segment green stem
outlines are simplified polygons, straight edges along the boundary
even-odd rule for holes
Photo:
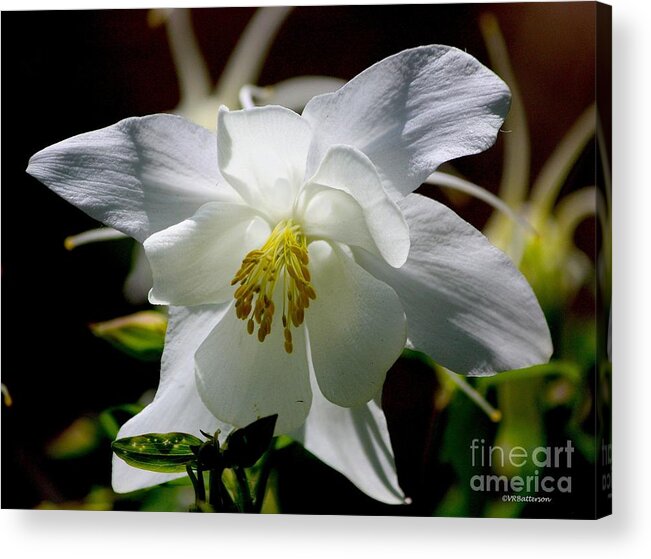
[[[547,218],[568,175],[587,144],[595,134],[596,126],[596,107],[593,103],[582,114],[567,132],[543,166],[531,189],[531,204],[533,212],[531,220],[534,227],[540,228]]]
[[[222,470],[211,469],[209,473],[209,503],[215,511],[224,511],[223,484],[221,480]]]
[[[223,471],[222,467],[217,469],[211,469],[209,473],[209,502],[214,512],[238,512],[238,509],[232,499],[222,480]]]
[[[244,468],[236,466],[234,470],[239,487],[242,501],[242,512],[255,512],[255,509],[250,490],[248,479]]]
[[[190,464],[186,465],[186,471],[192,483],[195,494],[195,509],[197,512],[201,511],[201,503],[204,502],[206,497],[205,492],[205,486],[203,482],[203,474],[199,468],[196,476]]]
[[[267,452],[256,483],[255,506],[255,512],[260,513],[263,505],[266,489],[272,466],[272,456],[273,448]]]

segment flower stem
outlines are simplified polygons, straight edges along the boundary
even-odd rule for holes
[[[255,512],[259,513],[261,512],[268,482],[272,468],[272,455],[273,449],[270,449],[264,457],[256,485],[255,498]]]
[[[246,472],[243,467],[235,467],[234,470],[235,475],[238,482],[241,499],[241,508],[242,512],[255,512],[255,509]]]
[[[594,136],[596,128],[596,107],[593,103],[581,115],[562,139],[544,165],[532,187],[531,194],[532,208],[534,212],[532,219],[534,227],[539,227],[548,216],[562,186],[573,166],[588,142]]]
[[[231,499],[222,481],[223,469],[211,469],[209,472],[209,503],[214,512],[232,512],[234,507]]]
[[[205,490],[205,486],[203,480],[203,474],[199,469],[196,476],[190,464],[186,465],[186,471],[189,477],[194,489],[195,495],[195,507],[194,512],[201,512],[201,505],[206,499]]]

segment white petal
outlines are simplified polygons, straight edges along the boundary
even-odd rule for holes
[[[387,372],[402,352],[406,339],[406,324],[403,310],[397,295],[391,287],[373,277],[339,249],[323,241],[310,244],[310,267],[317,298],[310,305],[305,314],[309,335],[312,361],[320,390],[327,399],[340,406],[351,407],[365,404],[380,391]]]
[[[215,134],[180,117],[168,115],[154,115],[141,118],[129,118],[107,128],[79,135],[48,147],[34,155],[30,160],[27,172],[44,183],[55,192],[96,219],[141,241],[153,233],[188,218],[202,205],[208,201],[220,200],[236,202],[240,197],[224,181],[219,173],[215,153]]]
[[[385,417],[380,407],[374,400],[353,408],[345,408],[332,404],[320,394],[313,378],[313,402],[304,426],[291,435],[297,440],[301,442],[305,448],[325,463],[345,476],[359,489],[376,500],[390,504],[404,504],[405,498],[398,482],[392,447]]]
[[[279,314],[282,303],[276,305],[277,311],[270,333],[262,344],[258,341],[256,333],[248,335],[245,322],[237,318],[234,307],[228,311],[223,319],[209,335],[196,353],[196,375],[199,392],[204,403],[218,418],[238,427],[246,426],[259,418],[278,413],[276,434],[286,433],[302,424],[308,412],[311,402],[304,328],[293,329],[293,353],[289,354],[284,351],[284,336]]]
[[[231,427],[220,422],[206,409],[197,392],[194,373],[194,353],[207,334],[220,320],[230,305],[185,308],[170,307],[169,321],[165,348],[162,360],[161,379],[154,401],[141,412],[123,425],[118,434],[120,438],[150,433],[183,432],[201,437],[200,429],[210,434],[221,428],[226,433]],[[114,455],[113,460],[112,484],[115,491],[121,493],[132,491],[159,484],[169,480],[185,476],[186,474],[164,474],[137,469],[130,466]]]
[[[274,222],[283,217],[288,217],[294,200],[303,180],[311,132],[307,122],[291,110],[276,106],[269,106],[242,111],[229,112],[225,107],[220,108],[218,120],[218,159],[221,172],[247,203],[256,208],[267,212]]]
[[[387,195],[382,186],[380,178],[372,162],[360,151],[349,146],[335,146],[329,149],[315,174],[306,186],[306,192],[320,192],[320,198],[324,198],[323,189],[314,189],[323,186],[345,192],[354,199],[362,210],[363,220],[380,254],[394,267],[399,267],[406,261],[409,250],[409,232],[408,227],[398,207]],[[324,205],[321,200],[315,201],[310,206],[308,193],[305,216],[306,234],[310,235],[309,231],[315,221],[314,212],[323,218],[319,222],[319,231],[330,232],[329,238],[368,248],[360,243],[349,243],[345,237],[347,229],[342,221],[340,211],[333,211],[324,219],[322,214]],[[327,198],[334,198],[331,193]]]
[[[543,313],[529,285],[507,256],[495,247],[479,232],[446,207],[434,201],[418,195],[411,195],[398,202],[409,224],[412,240],[409,258],[400,270],[391,268],[378,259],[361,251],[356,252],[357,261],[377,277],[391,285],[397,292],[407,315],[409,339],[416,348],[429,354],[435,361],[458,373],[482,375],[530,366],[548,361],[552,351],[550,335]]]
[[[149,297],[151,303],[158,304],[170,304],[180,306],[220,303],[232,298],[233,288],[230,283],[248,252],[262,245],[270,232],[268,225],[256,215],[249,206],[217,203],[208,203],[201,207],[194,216],[176,225],[154,234],[143,243],[152,269],[154,284]]]
[[[389,193],[394,196],[405,195],[413,191],[442,163],[451,159],[483,151],[492,145],[509,107],[510,94],[507,85],[473,57],[453,47],[433,45],[407,50],[385,59],[361,73],[335,93],[318,96],[308,103],[303,114],[314,130],[314,140],[310,149],[308,173],[314,172],[329,146],[337,144],[353,145],[364,152],[375,164]]]
[[[341,190],[308,182],[303,188],[299,197],[300,203],[297,207],[296,218],[302,224],[304,233],[308,238],[335,241],[348,245],[361,247],[370,252],[382,256],[370,232],[361,206],[351,195]]]

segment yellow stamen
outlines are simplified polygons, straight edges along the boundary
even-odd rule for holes
[[[289,219],[279,222],[263,246],[248,253],[243,260],[240,268],[231,282],[231,286],[240,283],[234,294],[236,300],[235,309],[238,318],[247,322],[247,332],[252,335],[257,322],[258,326],[257,338],[262,343],[270,332],[275,308],[273,301],[274,291],[279,278],[282,277],[283,298],[282,321],[284,332],[284,348],[287,353],[294,351],[290,326],[299,327],[303,322],[305,309],[309,307],[309,301],[316,299],[316,293],[311,283],[311,278],[308,267],[309,259],[306,238],[298,224]]]

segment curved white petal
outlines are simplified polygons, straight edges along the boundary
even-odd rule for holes
[[[297,207],[296,218],[302,225],[304,234],[309,238],[340,242],[348,245],[361,247],[370,252],[381,256],[379,249],[369,230],[362,207],[351,195],[342,190],[308,182],[303,188],[299,197],[300,203]]]
[[[409,339],[417,349],[424,351],[440,364],[458,373],[482,375],[529,366],[549,361],[552,351],[550,335],[543,313],[529,285],[507,256],[496,248],[479,232],[446,207],[421,195],[411,195],[398,202],[410,227],[412,239],[410,257],[400,270],[391,268],[375,257],[361,251],[355,253],[358,262],[377,277],[393,287],[400,298],[407,316]]]
[[[352,145],[366,154],[376,166],[388,192],[396,197],[412,192],[442,163],[451,159],[483,151],[492,145],[509,108],[510,94],[506,84],[469,54],[452,47],[432,45],[407,50],[380,61],[360,74],[336,92],[316,97],[307,104],[303,114],[314,130],[314,139],[309,153],[308,174],[313,173],[329,147],[336,144]]]
[[[116,438],[134,436],[149,433],[184,432],[201,437],[200,429],[210,434],[221,428],[224,433],[230,430],[229,426],[218,421],[206,408],[200,398],[196,388],[194,372],[194,353],[205,337],[216,325],[230,306],[226,305],[185,308],[170,307],[165,350],[162,358],[161,379],[154,401],[142,411],[123,425]],[[113,460],[112,482],[113,488],[119,494],[159,484],[169,480],[185,476],[186,474],[166,474],[141,470],[130,466],[114,455]]]
[[[230,112],[224,107],[220,108],[218,119],[218,162],[222,174],[249,205],[267,213],[273,221],[288,217],[294,200],[303,180],[311,133],[308,123],[293,111],[277,106],[270,106]]]
[[[320,394],[312,373],[313,400],[311,409],[303,427],[292,434],[306,449],[322,461],[345,476],[359,489],[376,500],[390,504],[405,504],[405,498],[398,482],[392,447],[385,416],[381,408],[374,400],[353,408],[345,408],[332,404]]]
[[[310,390],[304,328],[293,329],[293,354],[285,353],[283,331],[278,309],[270,333],[262,344],[258,340],[256,334],[248,335],[246,322],[237,318],[235,310],[232,306],[223,319],[207,337],[196,353],[196,376],[199,393],[206,407],[220,419],[238,427],[243,427],[262,417],[279,413],[275,434],[285,433],[302,425],[309,410],[312,397]]]
[[[306,235],[316,220],[312,213],[323,214],[323,203],[319,201],[309,204],[310,187],[326,187],[347,193],[354,199],[362,210],[363,220],[379,252],[388,263],[395,267],[399,267],[406,261],[409,250],[409,229],[399,208],[387,195],[382,186],[380,178],[372,162],[361,151],[349,146],[334,146],[328,150],[316,172],[306,186],[307,201],[305,215]],[[341,214],[334,210],[320,225],[320,230],[331,232],[330,238],[346,242],[345,236],[346,228],[342,226]],[[315,189],[323,197],[322,189]]]
[[[169,304],[180,306],[220,303],[232,298],[234,289],[230,284],[248,251],[262,245],[271,231],[265,221],[256,217],[255,211],[250,206],[218,203],[208,203],[203,206],[189,219],[152,235],[143,243],[152,271],[154,283],[148,299],[155,304]]]
[[[317,296],[305,314],[309,336],[312,362],[320,390],[328,400],[340,406],[351,407],[365,404],[380,391],[387,372],[402,352],[406,339],[406,323],[403,309],[397,296],[393,289],[364,270],[339,249],[323,241],[317,241],[309,246],[313,285]]]
[[[62,197],[94,218],[133,237],[141,242],[151,234],[190,217],[204,203],[217,200],[237,202],[239,197],[225,182],[219,173],[215,153],[215,134],[178,116],[166,115],[153,115],[147,117],[126,119],[106,128],[79,135],[50,146],[35,154],[30,160],[27,172],[45,184]]]

